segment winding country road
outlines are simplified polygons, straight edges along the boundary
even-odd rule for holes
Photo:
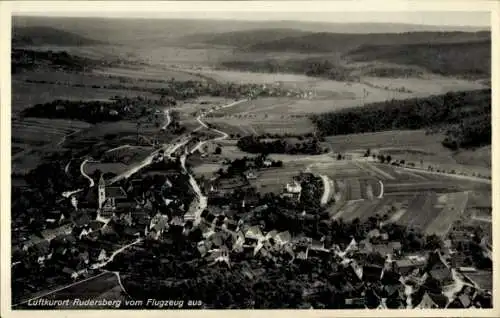
[[[197,196],[198,204],[194,211],[188,211],[185,216],[185,219],[194,219],[196,224],[199,220],[200,216],[203,211],[207,206],[208,202],[208,199],[202,192],[194,177],[190,174],[185,165],[185,162],[187,155],[183,154],[180,159],[182,168],[189,176],[191,185]],[[204,115],[202,114],[197,117],[197,121],[199,122],[201,126],[216,132],[222,136],[208,140],[198,143],[190,152],[191,154],[198,149],[208,142],[219,141],[223,140],[229,137],[227,133],[213,128],[209,128],[206,123],[201,120],[203,116],[216,110],[213,108]],[[247,99],[243,99],[223,106],[217,109],[232,107],[241,103],[247,101]]]
[[[331,189],[331,185],[329,177],[325,175],[320,175],[321,178],[323,182],[324,189],[323,194],[320,201],[321,205],[325,205],[327,204],[330,197]]]
[[[215,110],[215,108],[213,108],[205,114],[200,114],[196,119],[201,126],[196,129],[195,131],[197,131],[203,128],[209,129],[215,132],[220,134],[221,136],[213,139],[202,141],[199,142],[190,152],[191,154],[195,152],[195,151],[199,149],[208,142],[219,141],[223,140],[229,137],[230,136],[226,133],[217,129],[208,127],[209,126],[200,119],[202,118]],[[242,99],[244,100],[239,100],[222,106],[218,108],[217,109],[218,110],[235,106],[241,103],[248,101],[248,99]]]
[[[169,111],[169,109],[165,109],[164,111],[164,115],[166,118],[166,122],[162,127],[161,129],[163,130],[167,130],[165,129],[170,125],[171,121],[171,117]]]
[[[84,168],[85,164],[90,160],[86,159],[81,163],[80,168],[80,172],[82,175],[83,176],[89,180],[89,187],[93,187],[95,183],[93,182],[95,181],[84,172]],[[63,197],[68,198],[75,194],[80,192],[84,190],[81,188],[79,189],[63,192],[62,195]],[[67,166],[68,168],[69,164],[69,162]]]

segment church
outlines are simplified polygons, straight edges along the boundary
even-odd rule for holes
[[[107,185],[102,175],[101,174],[97,188],[95,187],[89,188],[84,194],[84,198],[82,198],[80,206],[92,210],[96,211],[97,215],[96,219],[103,222],[109,221],[114,215],[126,212],[131,208],[135,206],[135,201],[129,199],[124,189],[120,186],[111,186]]]

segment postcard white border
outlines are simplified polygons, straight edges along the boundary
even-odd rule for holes
[[[10,290],[10,172],[11,168],[10,147],[10,102],[11,98],[10,63],[11,15],[33,12],[56,12],[77,15],[87,11],[111,12],[117,11],[153,12],[159,10],[167,10],[173,12],[206,11],[247,12],[329,12],[374,11],[380,12],[411,11],[491,11],[492,39],[492,86],[493,90],[492,113],[492,174],[493,212],[499,205],[500,187],[496,181],[499,176],[500,165],[496,164],[500,158],[499,151],[495,147],[499,126],[495,124],[499,119],[499,76],[500,66],[499,62],[500,52],[498,42],[500,21],[499,14],[500,3],[496,1],[398,1],[390,0],[372,1],[361,0],[357,1],[244,1],[240,2],[224,1],[172,1],[168,2],[152,1],[0,1],[0,55],[1,59],[0,78],[1,106],[0,110],[1,130],[0,174],[1,234],[0,238],[1,248],[1,317],[99,317],[103,316],[123,318],[141,316],[156,317],[168,315],[172,317],[221,317],[219,316],[256,317],[271,315],[284,317],[371,317],[375,315],[381,317],[500,317],[500,296],[493,295],[494,309],[478,310],[469,309],[463,310],[302,310],[281,310],[277,311],[265,310],[242,310],[228,311],[218,310],[202,311],[196,310],[188,311],[136,310],[94,310],[22,311],[11,311]],[[497,229],[500,222],[498,213],[493,213],[492,220],[493,232],[494,294],[499,286],[499,277],[497,273],[500,255],[496,253],[498,244]]]

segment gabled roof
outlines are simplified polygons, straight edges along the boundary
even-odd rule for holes
[[[88,225],[91,221],[90,216],[86,213],[80,213],[80,214],[76,216],[73,220],[74,225],[78,227],[82,227]]]
[[[127,197],[127,195],[125,191],[122,187],[112,186],[110,187],[106,187],[106,197],[112,197],[116,199],[126,199]]]
[[[32,252],[39,256],[42,256],[48,254],[50,250],[50,243],[46,240],[41,240],[41,241],[35,244],[30,248]]]
[[[43,238],[50,241],[51,240],[59,235],[64,234],[70,234],[72,231],[72,224],[66,224],[64,225],[54,229],[47,229],[42,231],[41,234]]]
[[[259,227],[259,226],[256,225],[251,227],[245,231],[245,237],[248,238],[255,239],[259,239],[264,238],[264,237]]]
[[[468,308],[472,306],[472,302],[471,297],[465,294],[460,294],[446,307],[451,308]]]
[[[288,231],[284,231],[277,234],[274,239],[279,244],[286,244],[291,242],[292,241],[292,237],[290,233]]]
[[[415,308],[420,309],[444,308],[445,308],[448,302],[448,298],[447,297],[443,295],[433,294],[426,292],[425,292],[422,297],[421,301],[419,303]]]
[[[99,221],[95,220],[92,221],[88,224],[90,228],[94,231],[100,230],[104,225],[104,222]]]

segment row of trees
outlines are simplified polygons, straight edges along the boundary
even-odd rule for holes
[[[491,144],[491,89],[461,92],[450,92],[446,94],[421,98],[416,98],[375,103],[366,107],[349,109],[313,116],[312,119],[322,135],[335,135],[352,134],[381,131],[395,129],[418,129],[436,126],[446,126],[450,127],[447,134],[447,138],[443,141],[443,145],[453,148],[462,147],[472,147]]]

